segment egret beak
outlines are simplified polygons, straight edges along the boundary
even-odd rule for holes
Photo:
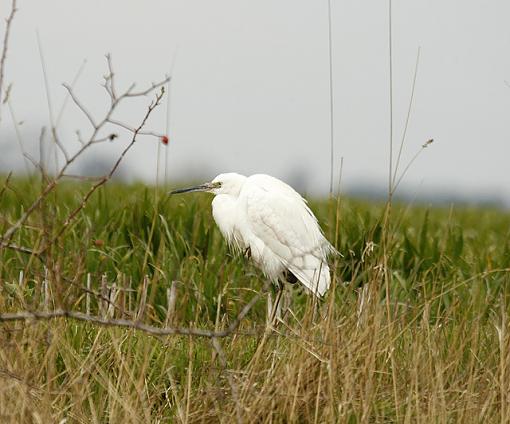
[[[205,183],[203,184],[187,188],[179,189],[169,192],[170,195],[183,193],[205,191],[209,191],[215,187],[213,184],[209,183]]]

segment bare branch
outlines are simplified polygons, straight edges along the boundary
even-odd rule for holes
[[[44,179],[47,180],[45,172],[40,162],[39,162],[28,153],[27,152],[23,152],[23,157],[33,164],[33,166],[40,171],[43,176]]]
[[[423,150],[433,143],[434,139],[430,139],[424,143],[421,147],[415,154],[408,163],[402,172],[402,173],[396,182],[393,188],[393,193],[397,189],[403,179],[407,173],[407,172],[411,166],[422,152]]]
[[[117,327],[133,329],[155,336],[164,337],[162,336],[183,335],[210,338],[224,338],[234,334],[242,321],[261,297],[270,287],[271,281],[267,280],[260,292],[256,293],[244,307],[243,307],[234,320],[226,329],[214,331],[205,329],[182,327],[158,327],[142,323],[140,320],[112,319],[108,319],[104,317],[91,315],[80,312],[60,309],[52,311],[24,311],[0,314],[0,323],[5,322],[41,320],[52,320],[60,318],[69,318],[74,320],[88,322],[99,325],[109,327]],[[98,295],[97,293],[87,289],[86,291]],[[108,303],[111,303],[109,299],[106,299]]]
[[[52,133],[55,144],[57,145],[63,154],[66,161],[67,163],[69,160],[69,155],[62,143],[61,143],[56,131],[56,127],[53,127],[52,129]]]
[[[142,322],[122,319],[109,319],[102,317],[89,315],[79,312],[58,309],[53,311],[46,312],[42,311],[26,311],[0,314],[0,322],[43,320],[51,320],[59,318],[69,318],[74,320],[87,322],[108,327],[120,327],[134,329],[156,336],[185,335],[190,335],[202,337],[225,337],[231,334],[226,331],[216,332],[203,329],[176,327],[161,328],[141,323]]]
[[[392,185],[394,186],[397,178],[398,169],[399,167],[407,134],[414,98],[417,77],[419,66],[419,61],[420,57],[421,47],[419,47],[417,53],[413,78],[411,91],[405,123],[396,163],[393,175]]]
[[[62,85],[65,87],[73,101],[84,114],[88,119],[94,129],[97,130],[98,126],[95,120],[92,115],[85,107],[76,97],[72,89],[69,85],[65,84]]]
[[[98,182],[93,185],[82,199],[80,203],[68,216],[57,233],[52,240],[49,245],[53,244],[60,237],[75,218],[80,211],[84,208],[92,194],[101,186],[105,184],[113,175],[118,168],[123,159],[127,153],[133,146],[137,139],[139,133],[154,109],[159,105],[164,93],[164,89],[162,88],[159,94],[157,94],[155,101],[150,104],[146,113],[141,123],[135,130],[131,140],[127,147],[122,152],[108,174],[100,178]]]
[[[32,249],[14,244],[11,243],[9,244],[2,245],[2,248],[5,248],[23,253],[31,255],[38,256],[38,253]]]
[[[134,329],[151,335],[158,336],[185,335],[212,338],[224,338],[234,333],[242,320],[241,313],[227,329],[219,331],[213,331],[205,329],[181,327],[158,327],[150,325],[137,321],[122,319],[109,319],[102,317],[90,315],[80,312],[58,309],[53,311],[24,311],[12,313],[6,313],[0,314],[0,322],[43,320],[51,320],[59,318],[68,318],[79,321],[83,321],[107,327],[118,327]],[[246,310],[246,314],[255,303],[254,299],[258,300],[260,296],[258,294],[244,307],[249,306]]]
[[[113,66],[111,56],[110,54],[107,54],[106,57],[109,70],[109,74],[106,79],[105,77],[106,83],[105,87],[109,93],[111,97],[112,102],[116,101],[117,99],[117,95],[115,85],[115,74],[113,70]],[[108,85],[109,82],[109,87]]]
[[[65,97],[55,122],[55,127],[58,127],[61,119],[63,115],[65,109],[70,96],[69,93]],[[84,69],[87,62],[88,61],[84,60],[81,65],[71,83],[70,88],[74,88]]]
[[[5,103],[9,102],[10,98],[10,94],[12,90],[12,83],[9,83],[5,91],[5,93],[3,101],[2,100],[1,104],[5,104]]]
[[[6,26],[4,36],[2,52],[0,59],[0,105],[2,102],[2,92],[4,77],[5,66],[7,55],[10,34],[11,28],[15,13],[17,12],[16,4],[16,0],[12,0],[11,9],[10,13],[6,21]]]
[[[118,138],[118,134],[114,133],[112,133],[107,136],[100,138],[96,139],[92,139],[88,142],[91,144],[96,144],[108,141],[110,141],[110,142]]]
[[[141,92],[133,93],[134,84],[121,96],[117,97],[113,79],[114,75],[110,56],[107,56],[108,66],[110,73],[106,78],[112,97],[112,104],[102,119],[98,122],[76,96],[72,88],[68,85],[64,84],[69,96],[87,118],[94,129],[88,140],[83,140],[79,132],[77,134],[81,147],[71,155],[66,150],[57,135],[56,128],[52,125],[52,133],[55,143],[62,152],[65,158],[65,162],[54,178],[50,179],[46,174],[42,149],[45,132],[44,127],[41,133],[41,148],[40,159],[39,163],[25,153],[25,156],[41,173],[46,185],[41,191],[39,195],[15,223],[8,228],[0,238],[0,249],[11,246],[10,242],[15,232],[21,228],[32,214],[56,187],[61,179],[70,175],[66,173],[71,164],[91,146],[104,141],[113,141],[118,135],[114,133],[101,138],[97,138],[98,134],[106,124],[113,123],[130,130],[132,134],[130,142],[117,159],[108,174],[93,179],[97,181],[87,192],[80,203],[67,217],[49,243],[42,246],[42,250],[36,253],[41,256],[47,248],[56,242],[74,220],[79,212],[83,209],[91,196],[97,189],[111,179],[127,153],[135,143],[138,135],[150,135],[161,137],[159,134],[142,130],[153,110],[159,105],[164,93],[164,84],[169,81],[170,77],[157,84],[152,84],[150,88]],[[143,96],[161,86],[160,93],[156,95],[156,99],[150,105],[140,124],[136,129],[111,119],[118,104],[127,97]],[[76,79],[81,71],[81,67]]]
[[[171,81],[171,76],[166,76],[166,78],[165,79],[161,81],[156,83],[152,83],[151,86],[144,90],[137,92],[132,92],[135,86],[134,84],[121,96],[124,97],[138,97],[147,95],[157,88],[162,87],[166,84]]]
[[[125,129],[133,133],[137,130],[136,129],[131,127],[130,126],[119,121],[111,118],[107,121],[110,123]],[[158,133],[151,131],[139,131],[138,134],[141,135],[147,135],[156,137],[160,138],[164,136],[164,134]]]

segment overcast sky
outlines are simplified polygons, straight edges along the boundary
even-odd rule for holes
[[[120,1],[18,0],[19,11],[14,22],[5,80],[13,83],[11,103],[25,145],[37,140],[42,125],[48,125],[48,110],[37,40],[38,31],[49,78],[52,107],[56,116],[66,93],[60,84],[72,81],[83,61],[87,61],[75,91],[96,117],[103,113],[108,103],[100,84],[106,71],[104,53],[112,53],[120,87],[135,82],[140,86],[163,78],[172,72],[168,123],[166,102],[150,120],[150,129],[164,133],[169,126],[170,144],[166,148],[153,138],[143,138],[128,156],[121,172],[131,177],[154,181],[158,144],[162,155],[168,154],[168,174],[171,181],[188,177],[212,179],[219,172],[268,173],[299,185],[307,193],[320,194],[328,192],[330,151],[328,27],[327,0]],[[443,192],[501,196],[510,204],[510,89],[504,81],[510,81],[510,1],[393,0],[394,134],[397,151],[406,117],[418,47],[421,53],[412,113],[404,150],[403,166],[430,137],[436,141],[414,162],[404,183],[418,195]],[[334,112],[336,176],[343,156],[343,184],[346,188],[361,184],[385,187],[387,179],[389,140],[388,6],[386,1],[332,0]],[[19,151],[9,110],[3,105],[0,127],[0,165],[4,171],[18,166]],[[88,131],[86,122],[69,103],[58,128],[67,145],[76,147],[74,130]],[[118,113],[117,118],[135,125],[145,113],[145,103],[136,102]],[[116,150],[128,141],[125,132],[115,145],[99,146],[96,151],[102,165],[114,160]],[[0,0],[0,14],[6,15],[10,1]]]

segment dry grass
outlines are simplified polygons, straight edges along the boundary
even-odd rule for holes
[[[509,358],[508,289],[509,277],[508,214],[487,210],[450,211],[395,208],[383,238],[379,217],[385,216],[383,206],[344,201],[336,212],[334,201],[312,204],[330,237],[345,256],[334,264],[334,288],[318,307],[308,296],[294,292],[292,309],[272,331],[265,328],[263,301],[256,304],[233,335],[220,339],[186,336],[155,337],[138,330],[97,325],[68,318],[2,323],[0,329],[0,415],[5,422],[187,422],[508,422]],[[152,204],[142,187],[113,186],[99,190],[99,196],[79,214],[79,219],[52,254],[51,264],[58,264],[58,273],[45,271],[50,264],[23,253],[6,249],[0,252],[0,310],[6,312],[63,308],[111,318],[137,319],[160,328],[166,324],[212,330],[225,330],[252,296],[263,284],[261,276],[244,259],[228,255],[223,241],[211,221],[206,199],[196,196],[185,207],[178,201]],[[2,201],[6,219],[13,221],[21,211],[13,200],[23,192],[24,181],[14,181]],[[66,217],[76,199],[76,185],[61,191],[55,217]],[[15,241],[24,246],[38,245],[41,235],[36,229],[40,218],[34,218]],[[117,287],[113,308],[107,306],[113,284]],[[103,297],[84,292],[88,272],[91,276],[90,289]],[[336,218],[325,217],[343,217],[335,241]],[[173,280],[175,299],[168,300]],[[105,212],[90,215],[93,209]]]

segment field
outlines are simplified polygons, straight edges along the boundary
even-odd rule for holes
[[[318,305],[296,287],[288,287],[292,301],[288,314],[272,329],[266,328],[266,298],[261,296],[230,334],[228,329],[242,310],[265,285],[264,276],[243,256],[230,253],[212,219],[209,194],[169,197],[154,187],[108,183],[92,195],[67,226],[66,221],[88,192],[88,183],[63,183],[42,202],[10,240],[15,247],[0,249],[0,375],[0,422],[79,422],[282,422],[455,422],[510,422],[510,214],[490,208],[436,207],[376,204],[344,198],[309,202],[325,233],[342,255],[332,259],[333,288]],[[19,219],[40,193],[41,180],[15,179],[6,184],[3,176],[0,202],[2,235]],[[204,330],[203,334],[150,335],[146,330],[156,327]],[[54,310],[81,312],[75,316],[52,317]],[[23,311],[40,311],[38,316],[14,314]]]

